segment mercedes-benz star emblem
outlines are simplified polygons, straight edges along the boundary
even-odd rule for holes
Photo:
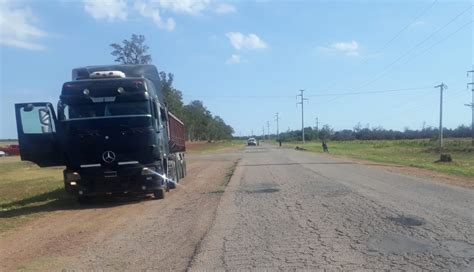
[[[102,158],[106,163],[110,163],[114,161],[116,157],[115,153],[111,151],[106,151],[102,154]]]

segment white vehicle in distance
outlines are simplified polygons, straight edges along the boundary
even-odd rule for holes
[[[252,137],[253,138],[249,138],[247,142],[247,145],[250,146],[257,146],[257,141],[256,139]]]

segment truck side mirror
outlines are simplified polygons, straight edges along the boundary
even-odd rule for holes
[[[42,133],[48,133],[52,132],[51,116],[48,108],[41,108],[38,110],[39,120],[41,125],[41,129]]]
[[[38,110],[39,119],[41,124],[46,126],[50,126],[51,123],[49,111],[47,108],[42,108]]]

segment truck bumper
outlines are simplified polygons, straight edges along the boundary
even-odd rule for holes
[[[64,170],[64,178],[65,188],[68,193],[77,196],[88,196],[125,193],[145,194],[152,193],[158,190],[166,188],[166,182],[160,176],[149,173],[143,173],[143,166],[139,167],[133,167],[111,171],[112,170],[98,169],[83,171],[73,171],[68,169]]]

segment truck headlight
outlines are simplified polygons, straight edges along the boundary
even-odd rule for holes
[[[75,172],[68,172],[70,173],[66,173],[66,179],[68,182],[75,181],[79,181],[81,179],[81,175],[80,177],[79,173]]]
[[[143,167],[141,173],[141,175],[154,175],[157,169],[156,167],[150,166],[148,167]]]

